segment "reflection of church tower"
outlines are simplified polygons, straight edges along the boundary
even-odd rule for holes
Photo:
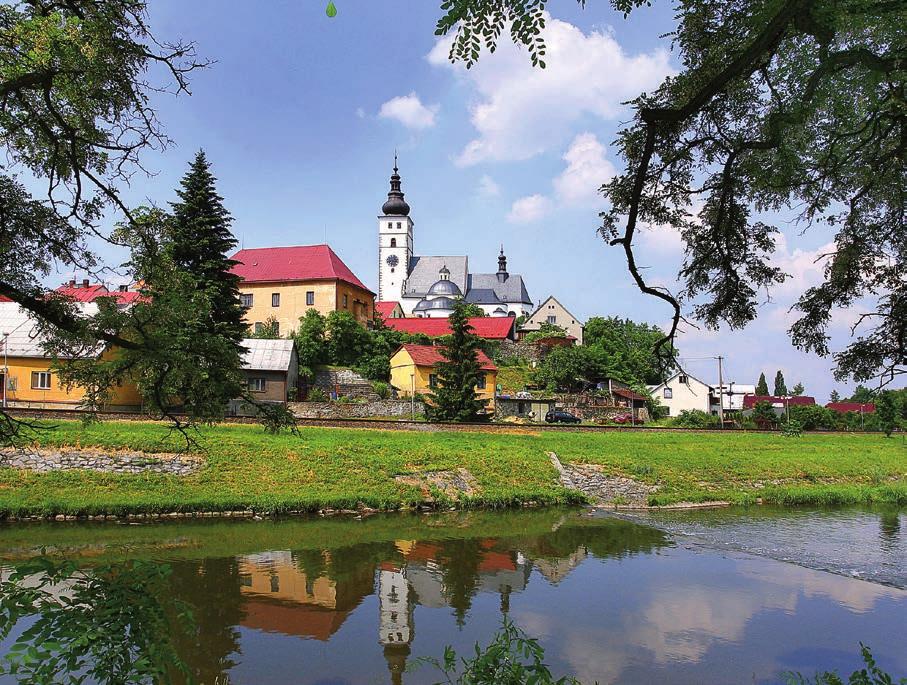
[[[387,199],[382,206],[379,220],[379,276],[378,299],[382,301],[395,301],[401,298],[405,282],[409,274],[410,263],[413,255],[413,233],[414,223],[409,216],[410,208],[404,197],[395,154],[393,173],[390,178],[390,189]]]
[[[402,682],[402,677],[410,651],[410,645],[414,637],[413,613],[415,604],[406,577],[405,570],[391,569],[380,569],[378,579],[378,591],[380,612],[379,625],[379,643],[384,646],[384,653],[391,675],[392,684],[397,685]]]

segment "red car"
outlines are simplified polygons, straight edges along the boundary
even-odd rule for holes
[[[632,414],[626,413],[624,414],[616,415],[611,419],[614,423],[621,424],[641,424],[645,422],[639,418],[634,421]]]

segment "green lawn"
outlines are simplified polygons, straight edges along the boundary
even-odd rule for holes
[[[389,508],[414,504],[422,498],[418,488],[395,481],[393,476],[428,470],[469,469],[481,490],[466,506],[507,506],[531,500],[547,504],[576,502],[579,498],[560,487],[545,452],[554,450],[564,462],[599,463],[609,472],[661,485],[652,503],[724,499],[744,503],[760,498],[779,503],[887,501],[907,503],[907,449],[901,438],[889,439],[875,435],[812,435],[796,438],[754,433],[729,434],[652,432],[571,433],[546,431],[518,434],[400,431],[304,427],[298,434],[267,435],[257,426],[228,425],[202,429],[198,439],[205,451],[205,467],[189,477],[154,475],[117,475],[83,471],[68,471],[40,474],[0,468],[0,515],[77,514],[254,509],[271,512],[366,506]],[[89,425],[61,421],[39,438],[42,444],[141,449],[150,452],[172,450],[180,443],[165,427],[153,423],[111,422]]]

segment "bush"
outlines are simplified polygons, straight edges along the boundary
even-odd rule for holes
[[[307,401],[314,402],[326,402],[328,399],[328,397],[324,390],[318,387],[313,387],[308,390]]]
[[[795,421],[802,425],[802,430],[835,429],[837,421],[833,411],[817,405],[794,405],[789,408],[790,416],[791,421]]]
[[[391,394],[391,385],[385,382],[378,381],[373,383],[373,388],[377,395],[382,399],[387,399]]]
[[[719,418],[700,410],[683,410],[679,415],[672,420],[671,425],[676,427],[689,428],[707,428],[719,426]]]

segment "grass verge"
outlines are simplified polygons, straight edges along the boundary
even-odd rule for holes
[[[531,501],[547,505],[579,503],[582,497],[561,487],[545,453],[555,451],[563,461],[600,464],[605,472],[659,485],[651,504],[726,500],[734,503],[825,504],[880,502],[907,504],[907,450],[901,440],[874,435],[810,435],[798,438],[759,433],[653,433],[637,432],[571,433],[544,431],[532,434],[461,432],[385,431],[371,429],[303,428],[298,435],[267,435],[254,425],[225,425],[202,429],[197,437],[205,452],[205,466],[191,476],[109,474],[87,471],[60,471],[43,474],[0,468],[0,516],[125,514],[182,511],[219,511],[245,509],[273,513],[364,506],[385,509],[413,506],[424,499],[419,488],[395,480],[396,475],[467,468],[478,484],[478,493],[457,503],[461,507],[507,507]],[[160,424],[113,421],[85,426],[78,422],[58,421],[40,435],[40,445],[111,448],[159,452],[177,449],[180,440]]]

